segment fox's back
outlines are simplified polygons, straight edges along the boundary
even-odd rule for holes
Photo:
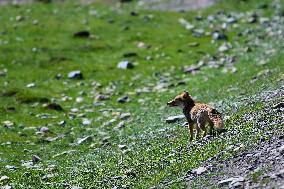
[[[211,108],[209,105],[202,103],[195,103],[194,108],[193,106],[190,112],[191,116],[191,118],[194,122],[195,121],[200,118],[204,119],[204,121],[210,120],[209,119],[209,112],[213,111],[212,110],[212,106]]]

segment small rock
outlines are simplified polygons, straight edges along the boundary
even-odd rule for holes
[[[83,79],[83,73],[82,75],[81,71],[77,70],[73,71],[72,71],[68,73],[68,78],[71,79]]]
[[[125,127],[125,121],[122,121],[118,123],[117,126],[116,125],[114,129],[118,130],[124,127]]]
[[[119,145],[117,146],[121,149],[119,150],[126,150],[127,148],[127,146],[125,145]]]
[[[50,131],[48,127],[41,127],[39,130],[39,132],[44,133],[46,133]]]
[[[64,120],[61,121],[57,124],[60,126],[65,126],[66,125],[66,121]]]
[[[6,165],[5,168],[10,170],[14,170],[18,168],[16,166]]]
[[[252,14],[247,20],[247,22],[253,24],[251,23],[256,23],[258,19],[258,16],[256,14]]]
[[[196,27],[183,18],[181,18],[177,20],[179,21],[178,22],[188,30],[191,30],[195,28]]]
[[[16,21],[18,21],[19,22],[24,20],[24,17],[20,15],[16,16]]]
[[[34,83],[29,83],[31,84],[27,84],[26,87],[29,88],[33,88],[37,85]]]
[[[43,106],[45,107],[43,108],[50,110],[63,111],[63,108],[61,107],[62,106],[56,103],[51,103]]]
[[[231,49],[233,47],[228,43],[223,43],[218,49],[219,52],[225,52]]]
[[[278,150],[280,154],[280,155],[284,155],[284,145],[280,147],[279,146]]]
[[[127,52],[123,54],[123,57],[127,58],[130,57],[135,57],[139,55],[135,52]]]
[[[131,113],[123,113],[120,115],[120,119],[125,120],[129,119],[131,117]]]
[[[117,68],[124,69],[130,69],[134,68],[134,66],[131,62],[127,61],[122,61],[118,63]]]
[[[78,151],[76,150],[67,150],[69,151],[65,151],[61,153],[57,154],[51,157],[54,158],[65,155],[71,155],[75,153],[76,152]]]
[[[223,186],[229,184],[229,183],[232,184],[239,182],[244,182],[245,181],[244,177],[239,176],[237,177],[233,177],[223,180],[218,183],[219,186]]]
[[[182,120],[186,117],[183,115],[178,115],[176,116],[168,116],[170,117],[166,118],[166,122],[169,123],[174,123],[178,121]]]
[[[122,96],[124,97],[119,97],[117,100],[117,102],[121,103],[125,103],[130,101],[129,97],[127,96]]]
[[[12,186],[6,185],[5,186],[1,186],[1,189],[12,189]]]
[[[205,167],[200,167],[196,169],[194,169],[190,172],[197,175],[200,175],[207,171],[207,168]]]
[[[226,40],[229,38],[224,34],[216,31],[212,33],[212,38],[215,40]]]
[[[84,189],[82,187],[76,186],[71,186],[71,189]]]
[[[284,102],[281,102],[272,106],[273,109],[277,109],[284,108]]]
[[[200,44],[196,42],[191,42],[193,43],[189,43],[188,46],[191,47],[198,47]]]
[[[86,119],[83,119],[82,124],[85,126],[91,125],[92,121],[93,120],[88,119],[84,118]]]
[[[192,65],[190,66],[188,66],[183,69],[184,72],[187,73],[195,73],[200,70],[201,67],[200,66]]]
[[[77,142],[75,142],[79,145],[83,143],[90,142],[94,139],[90,136],[88,136],[83,138],[78,138]]]
[[[41,162],[41,158],[39,156],[35,155],[32,156],[32,161],[35,163],[39,162],[40,160]]]
[[[84,98],[82,97],[77,97],[76,100],[77,103],[82,103],[84,100]]]
[[[2,122],[4,126],[5,127],[9,128],[15,125],[14,124],[14,123],[8,120]]]
[[[74,37],[79,38],[86,38],[90,37],[90,33],[91,32],[87,31],[83,30],[85,31],[80,31],[73,34]]]
[[[54,177],[56,175],[52,174],[49,174],[45,175],[41,178],[44,180],[48,180]]]
[[[7,74],[7,70],[0,70],[0,77],[5,77]]]
[[[116,122],[116,119],[112,119],[108,121],[103,124],[105,126],[109,126],[114,125],[112,124]]]
[[[10,179],[8,178],[10,177],[3,175],[5,176],[1,176],[0,178],[0,182],[3,181]]]
[[[101,94],[97,94],[99,95],[96,95],[95,99],[101,101],[105,100],[109,100],[111,98],[109,96]]]

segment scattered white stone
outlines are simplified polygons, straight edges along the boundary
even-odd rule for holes
[[[183,115],[179,115],[175,116],[170,116],[167,118],[166,119],[167,124],[168,123],[172,123],[176,122],[180,120],[182,120],[186,117]]]
[[[191,30],[195,28],[196,27],[183,18],[179,18],[178,21],[178,22],[188,30]]]
[[[51,158],[54,158],[65,155],[70,155],[75,153],[76,152],[78,151],[76,150],[67,150],[69,151],[65,151],[61,153],[55,155]]]
[[[91,136],[89,136],[82,138],[78,138],[77,142],[75,142],[79,145],[83,143],[92,141],[93,140]]]
[[[233,185],[235,183],[240,182],[244,182],[245,181],[244,177],[238,176],[237,177],[233,177],[223,180],[218,183],[218,185],[223,186],[228,184]]]
[[[83,118],[82,124],[85,126],[91,125],[92,121],[92,120],[85,118],[84,120]]]
[[[25,86],[28,88],[33,88],[37,85],[34,83],[30,83]]]
[[[76,100],[77,104],[78,103],[84,102],[82,101],[84,100],[83,97],[77,97]]]
[[[9,177],[5,175],[0,177],[0,181],[8,180],[9,178]]]
[[[134,65],[130,62],[126,60],[124,61],[122,61],[118,63],[117,68],[124,69],[129,69],[134,68]]]
[[[207,171],[207,168],[205,167],[200,167],[196,169],[194,169],[191,171],[193,174],[200,175]]]
[[[50,131],[48,127],[42,127],[38,130],[42,133],[46,133]]]
[[[233,47],[228,43],[223,43],[218,49],[219,52],[224,52],[228,51]]]
[[[1,122],[3,123],[5,127],[10,127],[14,126],[14,123],[8,120]]]

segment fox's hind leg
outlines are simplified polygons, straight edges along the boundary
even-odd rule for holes
[[[212,135],[214,134],[214,124],[211,120],[209,123],[209,134]]]

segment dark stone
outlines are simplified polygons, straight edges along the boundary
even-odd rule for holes
[[[138,16],[138,13],[134,11],[131,11],[130,14],[132,16]]]
[[[39,156],[35,155],[32,156],[32,161],[35,163],[39,162],[40,160],[41,162],[41,158]]]
[[[139,55],[135,52],[127,52],[123,54],[123,57],[127,58],[130,57],[136,57]]]
[[[58,80],[62,78],[62,74],[58,74],[54,77]]]
[[[229,38],[223,33],[221,33],[216,31],[212,33],[212,38],[215,40],[226,40]]]
[[[124,96],[119,98],[118,97],[117,102],[122,103],[130,102],[129,101],[129,97],[128,96]]]
[[[59,104],[55,103],[52,103],[48,104],[46,107],[45,105],[45,109],[51,110],[62,111],[63,111],[63,109]]]
[[[279,102],[281,103],[276,104],[271,108],[276,109],[284,108],[284,102]]]
[[[262,3],[258,5],[258,8],[261,9],[267,9],[269,7],[268,4]]]
[[[79,38],[86,38],[90,37],[90,33],[91,32],[87,31],[83,30],[85,31],[80,31],[73,34],[74,37]]]

